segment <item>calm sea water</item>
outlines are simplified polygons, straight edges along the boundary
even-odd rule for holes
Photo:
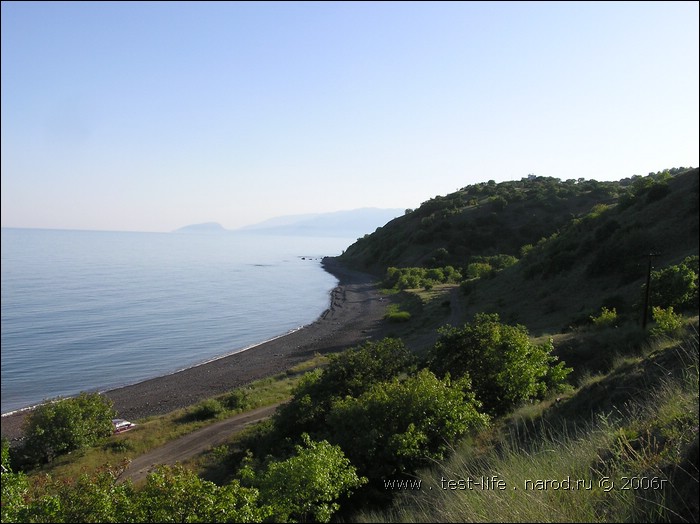
[[[241,350],[311,323],[329,306],[329,293],[338,281],[320,267],[320,257],[340,254],[355,239],[269,236],[245,233],[194,234],[70,231],[2,228],[1,235],[1,362],[2,414],[58,396],[69,396],[84,391],[101,391],[166,374]]]

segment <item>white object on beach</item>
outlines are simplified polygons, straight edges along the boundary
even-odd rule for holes
[[[114,432],[115,434],[124,432],[134,428],[137,425],[127,420],[118,418],[116,419],[112,419],[112,423],[114,427]]]

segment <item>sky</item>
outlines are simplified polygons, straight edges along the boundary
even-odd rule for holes
[[[216,221],[230,230],[279,216],[375,207],[408,209],[476,182],[518,180],[530,174],[568,179],[618,180],[674,167],[699,166],[699,2],[19,2],[1,2],[1,223],[5,227],[138,231],[170,231],[189,224]]]

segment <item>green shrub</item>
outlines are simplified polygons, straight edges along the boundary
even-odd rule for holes
[[[21,472],[13,472],[10,462],[10,442],[3,435],[2,440],[2,481],[0,484],[1,491],[0,522],[23,522],[23,517],[22,512],[26,509],[27,503],[27,494],[29,486],[29,482],[27,476]]]
[[[393,267],[389,267],[386,272],[382,285],[388,289],[414,289],[432,286],[436,284],[449,283],[459,283],[462,279],[462,275],[453,267],[448,265],[443,267],[437,267],[428,269],[420,267],[407,267],[401,268]]]
[[[104,449],[116,453],[121,453],[134,450],[132,444],[127,440],[110,440],[104,445]]]
[[[485,426],[488,422],[488,416],[479,413],[480,402],[476,401],[467,376],[452,383],[448,377],[443,380],[438,379],[430,370],[422,369],[418,374],[401,380],[396,378],[389,382],[378,383],[357,398],[347,397],[334,403],[328,418],[334,441],[338,442],[351,460],[363,474],[375,478],[398,474],[413,473],[420,465],[426,465],[432,460],[443,458],[455,439],[469,430]]]
[[[590,319],[596,327],[601,328],[616,326],[618,322],[618,317],[617,312],[615,308],[609,309],[605,307],[602,307],[599,316],[591,315]]]
[[[474,322],[461,328],[448,326],[439,330],[440,337],[429,353],[429,367],[440,376],[450,375],[458,378],[467,375],[471,378],[476,398],[482,402],[486,412],[492,415],[501,415],[508,412],[526,399],[541,396],[551,389],[556,389],[564,385],[564,380],[571,370],[562,363],[554,364],[558,357],[550,355],[553,350],[552,341],[537,345],[530,342],[527,329],[520,325],[512,326],[500,323],[498,314],[477,314]]]
[[[405,322],[411,319],[411,314],[407,311],[401,311],[397,305],[393,304],[388,307],[384,318],[391,322]]]
[[[271,522],[329,522],[332,516],[341,507],[337,500],[342,496],[347,496],[354,490],[367,482],[366,478],[358,477],[355,468],[345,456],[341,448],[330,444],[326,441],[313,442],[307,434],[302,434],[303,445],[297,445],[295,455],[283,461],[271,461],[263,472],[256,472],[247,464],[241,472],[242,477],[260,490],[261,499],[271,510]]]
[[[679,333],[683,324],[682,315],[674,313],[673,308],[670,306],[665,309],[655,305],[652,309],[652,314],[653,318],[656,323],[655,327],[651,329],[651,334],[655,336],[666,335],[672,336]]]
[[[97,393],[83,393],[76,397],[55,400],[43,404],[30,413],[25,428],[26,441],[25,448],[31,459],[37,462],[49,462],[56,456],[93,445],[101,439],[112,435],[114,428],[111,420],[116,416],[111,400]]]
[[[481,262],[476,262],[468,265],[467,267],[466,274],[467,278],[482,278],[487,277],[493,272],[493,268],[490,264]]]
[[[244,411],[250,407],[251,402],[248,396],[247,392],[241,389],[235,389],[223,398],[223,404],[227,409]]]
[[[679,264],[670,266],[660,270],[652,271],[650,288],[651,304],[666,308],[672,306],[677,309],[693,308],[697,311],[698,291],[698,264],[699,256],[688,256]]]
[[[196,406],[191,414],[191,418],[194,420],[205,420],[216,417],[224,411],[223,405],[216,399],[211,398],[201,402]]]
[[[279,408],[274,418],[276,427],[281,434],[296,437],[306,431],[313,436],[325,435],[325,419],[334,401],[349,396],[357,397],[379,382],[387,381],[400,374],[408,372],[412,369],[415,362],[415,356],[408,350],[400,339],[385,338],[379,341],[366,343],[330,357],[328,365],[322,370],[318,369],[304,375],[293,391],[293,399]]]

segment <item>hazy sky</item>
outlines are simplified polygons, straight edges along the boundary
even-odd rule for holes
[[[549,3],[449,2],[248,2],[114,2],[2,2],[2,226],[149,231],[169,231],[191,223],[215,221],[231,229],[281,215],[333,211],[360,207],[413,208],[428,199],[477,182],[518,180],[530,173],[561,178],[615,180],[672,167],[699,165],[698,2]]]

